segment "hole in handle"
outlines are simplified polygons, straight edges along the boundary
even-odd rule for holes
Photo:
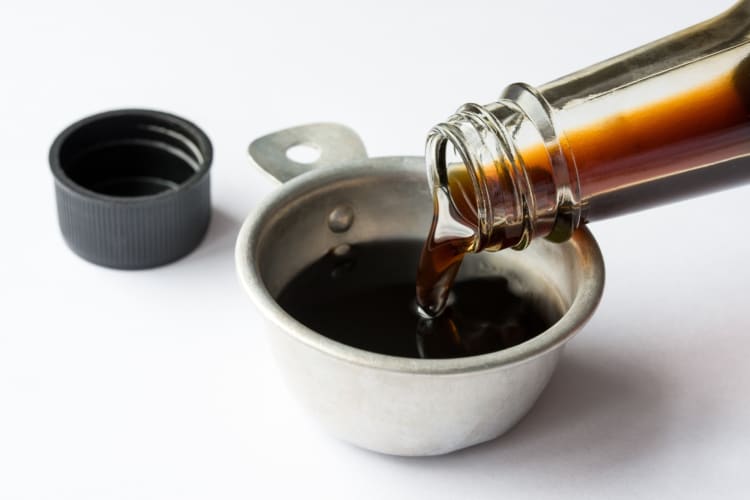
[[[301,143],[290,146],[286,151],[286,157],[290,160],[302,164],[311,164],[316,162],[320,158],[321,154],[320,148],[313,144],[305,143]]]

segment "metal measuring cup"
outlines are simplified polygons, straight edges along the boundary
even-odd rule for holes
[[[368,158],[360,138],[348,128],[334,124],[317,124],[292,128],[260,138],[251,144],[249,154],[257,165],[284,184],[243,223],[236,245],[236,265],[243,287],[267,321],[265,330],[287,385],[316,420],[333,435],[356,445],[383,453],[415,456],[443,454],[496,438],[511,428],[530,410],[551,377],[566,342],[583,326],[598,305],[604,286],[604,263],[596,242],[588,229],[578,229],[570,240],[561,244],[538,240],[522,252],[508,251],[472,255],[464,263],[461,274],[483,276],[498,273],[523,286],[524,282],[545,283],[549,299],[559,307],[560,319],[544,333],[514,347],[483,355],[451,359],[411,359],[368,352],[333,341],[298,322],[279,306],[274,299],[297,273],[335,247],[377,240],[424,240],[432,215],[432,202],[421,157]],[[289,160],[285,152],[300,143],[316,147],[321,153],[317,161],[306,165]]]

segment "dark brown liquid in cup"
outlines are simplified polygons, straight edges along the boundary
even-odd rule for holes
[[[452,358],[489,353],[517,345],[543,332],[560,317],[560,313],[546,297],[519,295],[512,290],[506,278],[500,276],[456,281],[450,304],[438,319],[421,318],[416,309],[413,278],[422,243],[416,240],[401,240],[369,243],[329,252],[296,275],[279,294],[277,301],[284,310],[307,327],[335,341],[372,352],[410,358]]]

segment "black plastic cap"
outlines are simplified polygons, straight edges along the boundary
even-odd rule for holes
[[[209,139],[198,127],[183,119],[167,113],[145,110],[117,110],[84,118],[65,129],[52,144],[49,159],[55,183],[59,224],[66,243],[76,254],[95,264],[119,269],[141,269],[163,265],[181,258],[193,250],[205,235],[211,216],[209,171],[212,159],[212,148]]]

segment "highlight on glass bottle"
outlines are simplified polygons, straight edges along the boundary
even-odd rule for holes
[[[522,83],[511,84],[497,101],[483,106],[468,103],[429,133],[426,151],[427,170],[435,205],[434,221],[420,261],[417,297],[423,313],[429,317],[441,313],[464,253],[507,248],[524,249],[536,236],[564,242],[581,224],[740,184],[750,179],[750,0],[742,0],[724,14],[670,36],[536,88]]]

